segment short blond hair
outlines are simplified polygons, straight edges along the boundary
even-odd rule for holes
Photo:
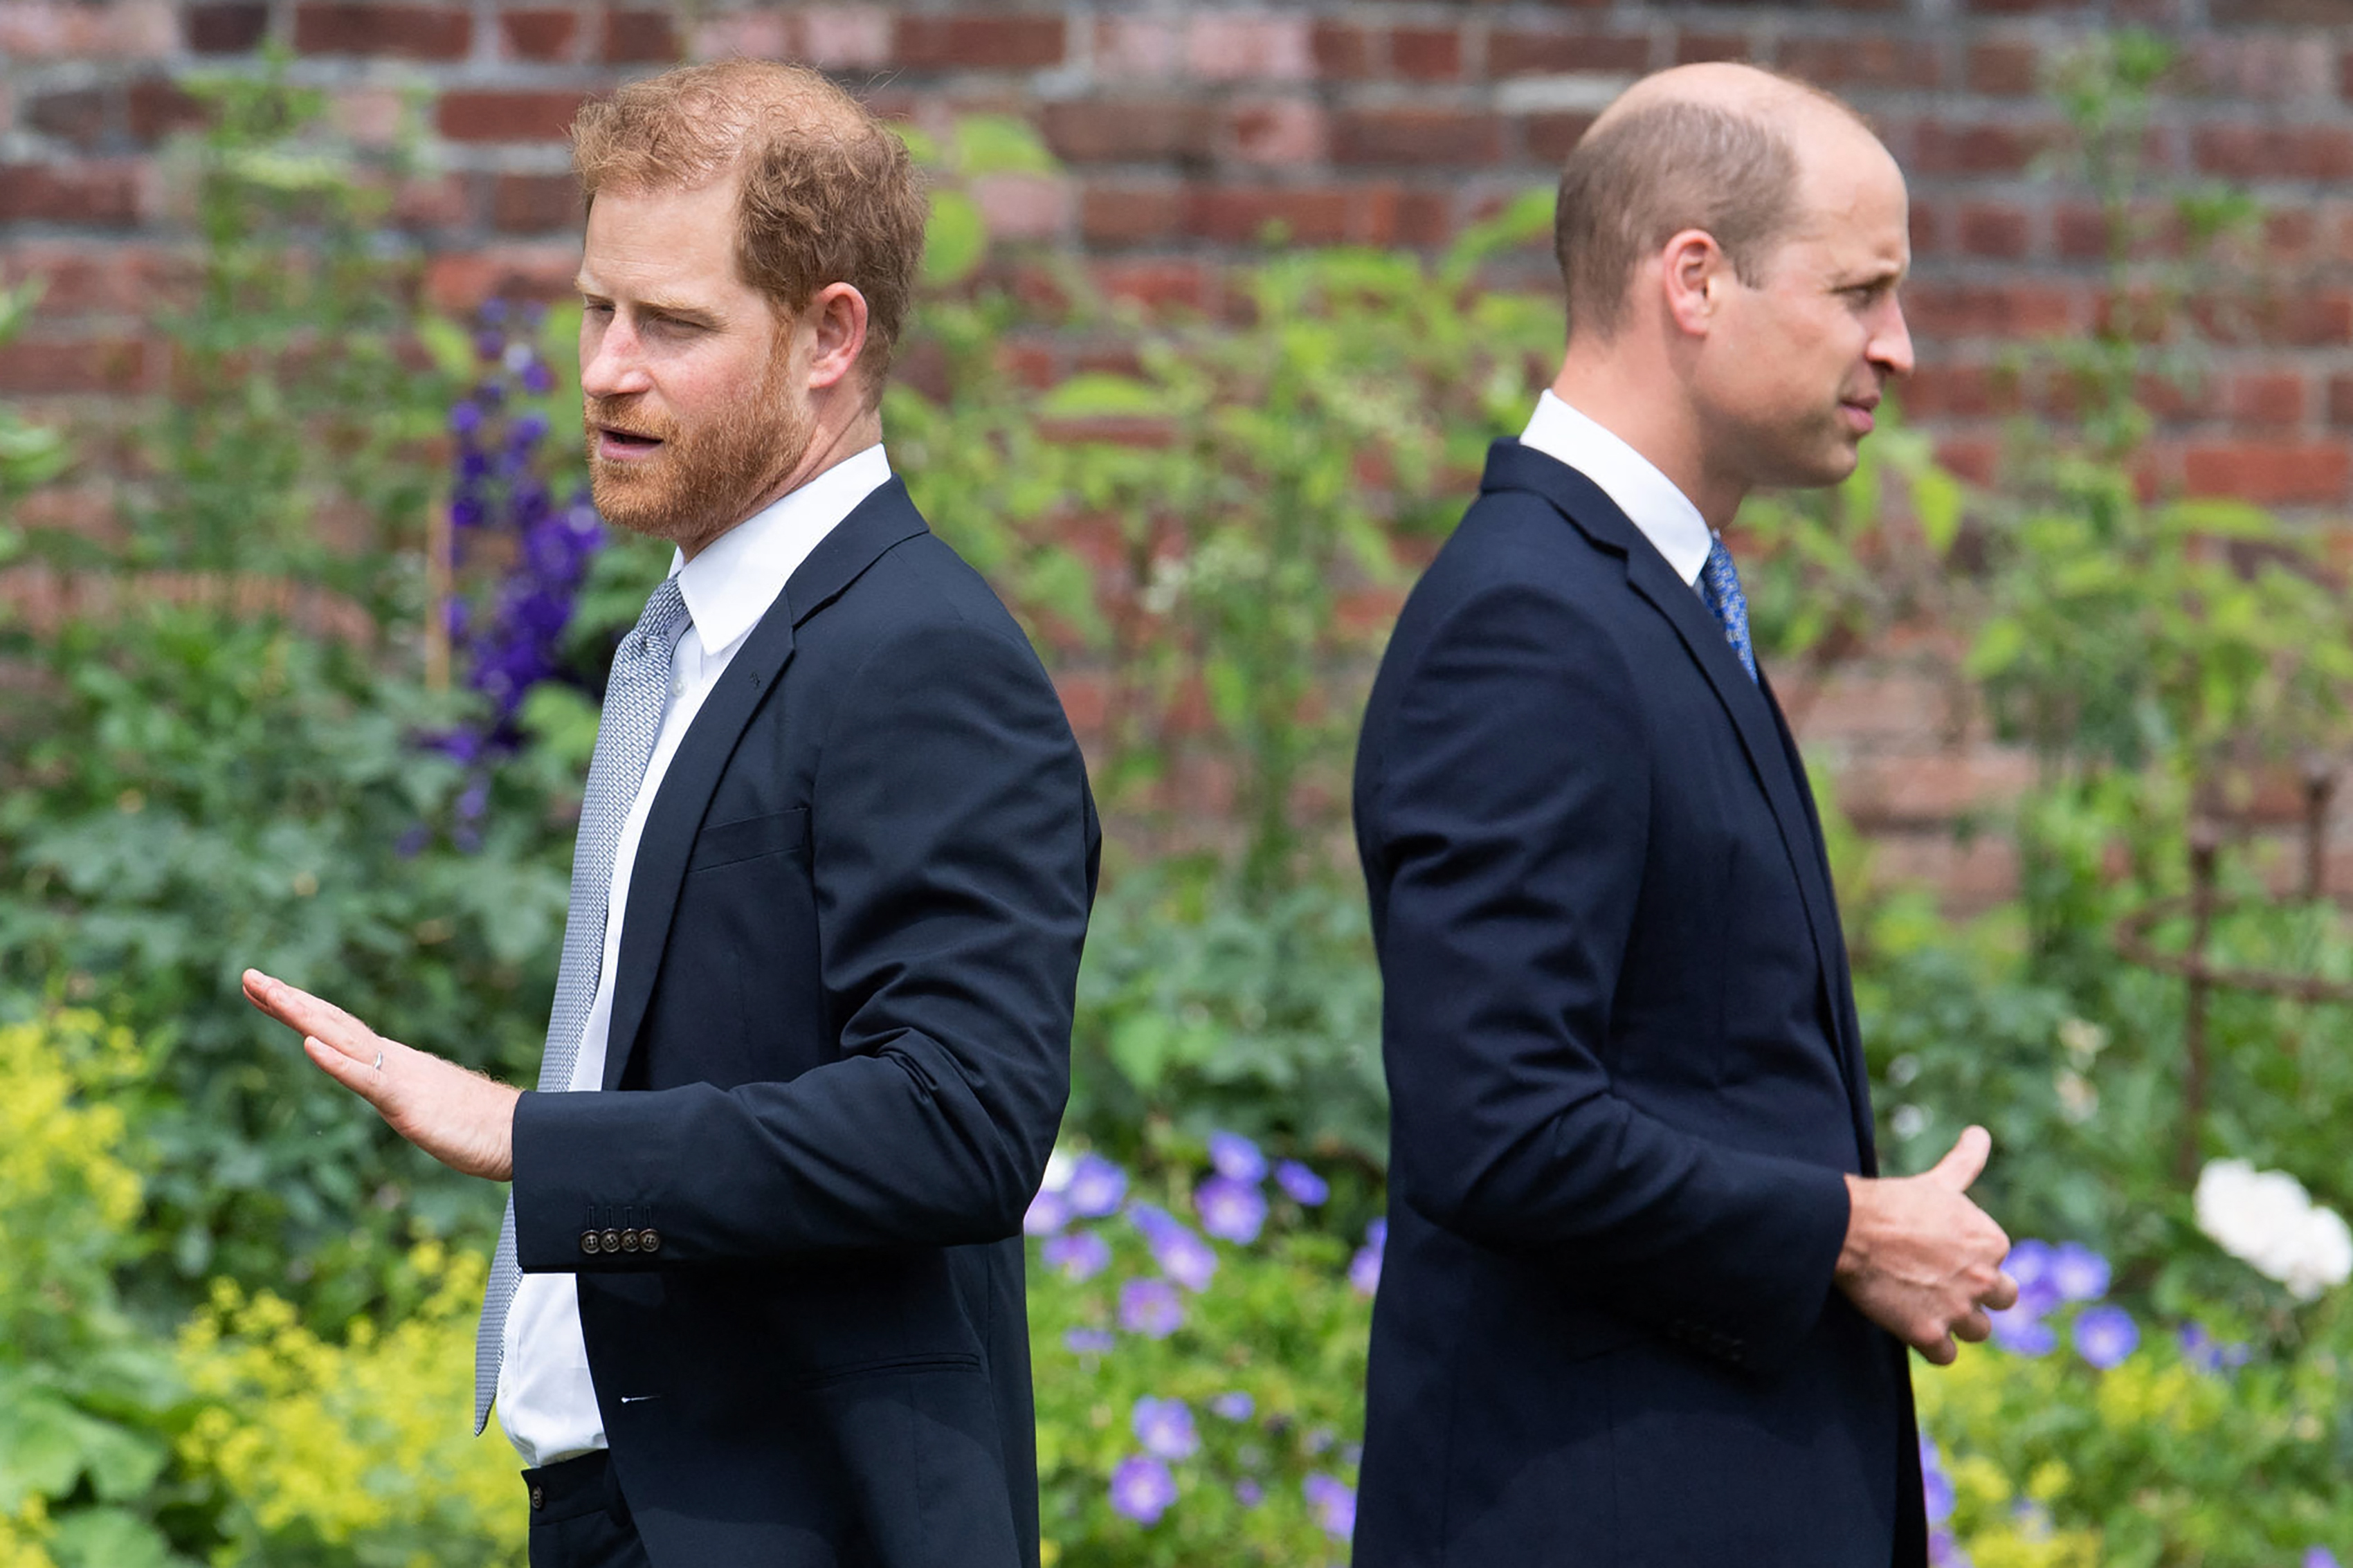
[[[742,277],[792,313],[801,311],[819,290],[839,281],[858,289],[868,307],[867,340],[859,368],[870,399],[878,399],[910,305],[923,248],[928,206],[904,142],[846,92],[815,70],[788,64],[737,58],[677,68],[633,82],[581,108],[571,127],[573,160],[587,204],[600,192],[693,188],[730,175],[738,180],[736,260]]]

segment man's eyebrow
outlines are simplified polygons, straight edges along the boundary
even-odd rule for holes
[[[650,314],[695,324],[715,325],[720,318],[702,307],[649,297],[640,297],[634,302],[641,314]],[[607,300],[612,298],[586,279],[575,277],[574,286],[577,292],[587,299]]]

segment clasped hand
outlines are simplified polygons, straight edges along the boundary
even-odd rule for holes
[[[1992,1141],[1984,1128],[1971,1126],[1937,1166],[1916,1177],[1879,1179],[1847,1176],[1852,1207],[1835,1279],[1860,1311],[1940,1366],[1957,1358],[1956,1339],[1981,1343],[1992,1331],[1989,1311],[2006,1310],[2018,1300],[2018,1285],[2000,1268],[2010,1247],[2006,1233],[1965,1194],[1986,1164]]]
[[[243,994],[255,1007],[303,1035],[303,1050],[319,1068],[371,1104],[394,1130],[427,1153],[460,1173],[502,1182],[512,1178],[512,1114],[521,1091],[447,1060],[385,1038],[339,1007],[254,969],[242,973]]]

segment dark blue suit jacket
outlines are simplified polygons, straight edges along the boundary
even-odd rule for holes
[[[656,1568],[1015,1568],[1039,1562],[1038,1500],[1019,1224],[1052,1145],[1066,1097],[1073,993],[1100,844],[1082,761],[1054,690],[1022,633],[984,582],[932,533],[894,479],[853,510],[794,574],[695,718],[654,799],[630,882],[603,1094],[525,1094],[515,1111],[515,1203],[522,1268],[577,1273],[585,1342],[615,1465]],[[653,1230],[658,1251],[585,1252],[584,1232]]]
[[[1750,681],[1708,608],[1599,489],[1553,458],[1507,440],[1493,447],[1480,498],[1409,599],[1373,689],[1355,778],[1356,826],[1386,992],[1383,1047],[1393,1101],[1390,1234],[1374,1317],[1356,1568],[1882,1568],[1926,1562],[1906,1352],[1832,1288],[1849,1209],[1842,1173],[1874,1170],[1867,1085],[1837,916],[1810,792],[1769,689]]]

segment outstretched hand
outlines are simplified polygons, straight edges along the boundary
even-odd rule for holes
[[[396,1131],[431,1156],[460,1173],[502,1182],[512,1177],[512,1114],[521,1091],[456,1064],[380,1036],[343,1009],[257,970],[242,973],[243,994],[257,1008],[302,1034],[304,1052],[316,1066],[372,1105]]]
[[[2015,1304],[2018,1286],[2000,1267],[2010,1248],[2008,1236],[1965,1193],[1986,1165],[1992,1142],[1984,1128],[1971,1126],[1936,1166],[1916,1177],[1883,1179],[1847,1176],[1852,1201],[1849,1229],[1837,1268],[1836,1281],[1862,1313],[1941,1366],[1957,1359],[1956,1339],[1981,1343],[1992,1331],[1989,1313]]]

